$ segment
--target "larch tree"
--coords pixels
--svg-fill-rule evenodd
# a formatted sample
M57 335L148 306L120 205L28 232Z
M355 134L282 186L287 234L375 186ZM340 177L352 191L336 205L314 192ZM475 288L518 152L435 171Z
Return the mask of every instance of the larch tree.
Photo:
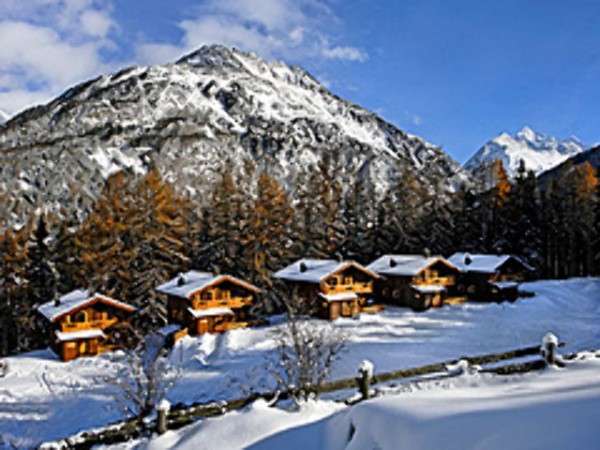
M293 257L290 232L293 221L293 211L286 192L275 179L263 172L258 177L253 205L249 217L249 224L243 242L243 250L245 265L250 272L248 277L255 284L264 287L266 292L270 293L273 289L272 273L290 262ZM272 307L277 306L277 298L271 298Z
M5 355L21 351L19 344L22 340L21 334L29 332L20 326L17 326L18 320L20 301L23 297L26 285L25 270L28 264L28 251L27 247L28 233L28 227L23 227L19 230L5 229L0 235L0 271L0 354Z

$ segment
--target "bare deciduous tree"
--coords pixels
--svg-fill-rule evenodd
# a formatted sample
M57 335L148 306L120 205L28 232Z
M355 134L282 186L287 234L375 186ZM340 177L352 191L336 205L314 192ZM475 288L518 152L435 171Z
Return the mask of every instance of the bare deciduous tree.
M152 413L171 387L176 383L181 376L181 364L175 366L169 362L164 344L164 338L158 335L151 335L145 339L134 349L125 353L122 359L118 361L121 365L115 375L105 378L106 382L112 385L114 389L111 393L128 416L141 420Z
M346 341L345 335L331 324L326 322L311 320L303 316L290 315L285 323L275 330L277 346L277 353L275 363L269 370L276 381L279 389L289 392L296 402L307 400L311 395L316 395L318 386L324 382L329 375L332 366L344 348Z

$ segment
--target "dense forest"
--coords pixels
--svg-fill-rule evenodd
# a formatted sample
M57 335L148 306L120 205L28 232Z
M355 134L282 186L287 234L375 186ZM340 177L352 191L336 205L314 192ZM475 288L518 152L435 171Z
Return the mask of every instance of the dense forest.
M107 180L103 193L82 224L62 214L44 213L42 209L19 229L10 229L5 222L0 223L0 356L46 346L35 309L41 304L77 288L88 288L125 301L139 308L135 326L145 331L165 324L164 300L152 288L184 270L195 269L233 274L265 288L257 314L273 312L282 307L282 290L270 277L272 272L301 257L348 258L367 264L383 253L433 253L447 256L456 251L517 254L537 269L538 277L557 278L600 274L599 197L598 176L589 162L575 167L567 163L542 191L534 174L522 165L516 177L510 181L499 160L493 164L485 183L483 179L442 194L442 187L425 183L400 161L394 171L397 175L386 188L357 177L344 177L335 159L328 157L316 164L303 169L293 187L281 185L264 164L262 170L249 160L239 170L226 160L211 174L212 190L194 198L182 196L152 167L143 178L120 172ZM5 195L0 191L0 206L6 211Z

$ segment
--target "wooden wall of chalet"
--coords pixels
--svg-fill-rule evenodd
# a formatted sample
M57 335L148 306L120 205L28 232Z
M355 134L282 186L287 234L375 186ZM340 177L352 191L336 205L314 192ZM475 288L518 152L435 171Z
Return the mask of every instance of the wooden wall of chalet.
M63 342L59 344L57 353L58 353L63 361L69 361L82 356L91 356L99 354L100 350L99 338L94 338L92 339L83 339L75 341Z
M95 355L109 349L116 348L124 348L130 345L125 329L132 313L106 303L96 302L90 305L77 309L48 326L48 337L50 346L63 360L67 361L80 356ZM107 337L101 342L99 338L87 339L82 339L78 341L61 342L57 341L56 331L67 332L74 332L95 329L103 330Z
M481 301L492 301L515 300L515 292L509 291L502 293L494 293L490 281L499 282L513 281L518 282L525 281L530 279L531 273L517 261L512 258L498 268L498 272L493 274L486 273L470 272L461 274L457 286L457 291L462 294L466 294L470 300Z
M387 276L384 279L375 281L375 290L374 295L376 299L381 302L398 306L409 307L418 310L426 309L432 306L441 306L446 293L417 293L411 286L411 284L418 284L416 277L407 276L403 277L397 276Z

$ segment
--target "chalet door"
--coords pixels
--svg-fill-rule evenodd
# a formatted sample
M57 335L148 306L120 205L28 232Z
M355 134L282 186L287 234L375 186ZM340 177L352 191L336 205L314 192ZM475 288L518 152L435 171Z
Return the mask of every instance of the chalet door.
M77 343L75 342L66 342L62 343L62 360L65 361L69 361L77 357Z
M329 304L330 316L330 320L334 320L341 316L341 306L342 308L341 302L332 302L330 303Z

